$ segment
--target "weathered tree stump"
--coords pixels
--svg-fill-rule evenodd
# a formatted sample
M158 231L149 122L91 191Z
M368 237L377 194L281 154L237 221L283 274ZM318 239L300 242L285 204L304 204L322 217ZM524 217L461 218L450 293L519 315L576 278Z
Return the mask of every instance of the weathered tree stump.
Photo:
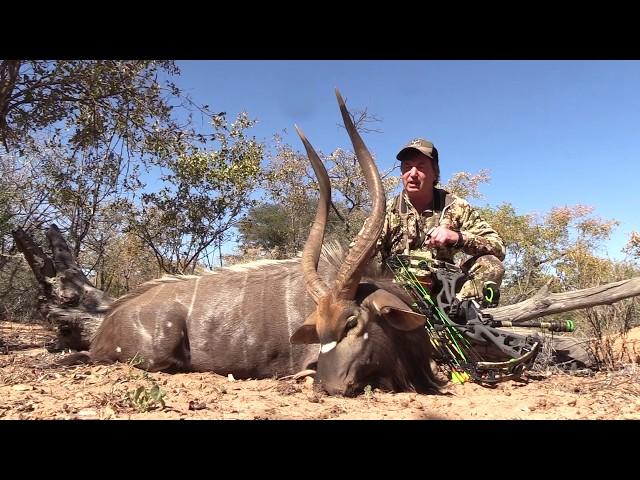
M104 292L94 287L78 266L67 243L56 225L51 225L46 234L52 253L52 257L46 254L41 247L34 242L31 236L20 228L12 232L17 248L24 256L35 276L39 286L38 303L39 311L43 318L57 329L57 342L53 349L59 350L68 348L78 350L88 349L91 338L97 329L113 300Z

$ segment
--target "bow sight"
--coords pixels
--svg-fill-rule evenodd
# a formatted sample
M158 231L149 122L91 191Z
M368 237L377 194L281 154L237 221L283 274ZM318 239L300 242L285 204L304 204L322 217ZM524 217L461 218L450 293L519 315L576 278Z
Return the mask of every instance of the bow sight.
M458 299L455 295L456 285L472 277L457 265L437 260L418 259L420 269L430 272L432 279L428 282L418 278L411 267L416 258L408 255L393 255L385 261L392 271L396 282L405 288L414 300L412 308L426 317L425 327L430 341L434 348L438 363L443 364L450 370L452 379L462 382L468 377L479 383L495 384L501 381L517 378L533 364L541 346L537 338L503 331L496 328L516 326L510 322L494 320L487 310L497 305L499 291L494 283L485 284L481 303L474 299ZM518 326L543 328L553 332L569 332L574 330L574 322L545 322L535 320L516 324ZM483 347L497 347L503 356L511 357L507 361L495 362L484 360L479 351ZM431 284L430 292L425 288L425 284Z

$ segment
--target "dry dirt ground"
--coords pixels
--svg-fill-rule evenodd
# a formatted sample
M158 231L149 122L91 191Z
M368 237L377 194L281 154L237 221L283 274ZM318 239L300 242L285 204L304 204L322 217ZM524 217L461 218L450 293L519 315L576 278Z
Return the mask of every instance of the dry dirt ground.
M62 355L49 353L44 347L53 335L38 325L0 322L0 419L309 419L640 419L640 369L636 354L622 370L584 375L528 373L519 382L511 381L489 388L472 383L458 385L450 383L440 395L398 394L370 391L357 398L331 397L315 391L309 380L236 380L211 373L192 373L180 374L148 373L125 364L64 367L52 365ZM640 351L640 328L635 328L627 337L627 351Z

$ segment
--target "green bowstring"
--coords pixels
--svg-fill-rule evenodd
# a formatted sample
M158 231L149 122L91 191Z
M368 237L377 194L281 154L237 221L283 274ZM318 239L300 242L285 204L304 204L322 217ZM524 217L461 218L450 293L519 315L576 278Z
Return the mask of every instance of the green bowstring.
M437 330L427 314L427 330L432 344L441 354L444 349L447 353L448 359L454 363L456 367L464 371L468 370L459 362L469 363L465 349L471 350L472 348L470 343L448 317L435 303L426 289L421 285L413 272L411 272L401 259L397 258L401 268L399 272L393 272L401 281L403 286L410 286L413 290L414 295L425 302L432 307L444 328L444 337L438 334Z

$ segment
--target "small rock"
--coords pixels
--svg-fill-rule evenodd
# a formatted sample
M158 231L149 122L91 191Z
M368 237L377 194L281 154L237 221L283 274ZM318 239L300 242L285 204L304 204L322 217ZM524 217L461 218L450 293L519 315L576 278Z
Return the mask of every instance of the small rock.
M79 411L77 412L78 416L86 417L93 416L97 416L97 411L94 409L86 408Z
M17 384L13 386L13 389L17 391L29 391L34 389L34 387L30 385L24 384Z
M573 399L569 401L566 404L566 405L571 406L576 406L577 400L575 399Z
M236 380L235 379L233 375L232 374L228 374L227 379L228 377L228 381L232 382Z
M193 400L188 402L188 409L191 410L199 410L206 409L207 407L206 403L202 402L194 401Z

